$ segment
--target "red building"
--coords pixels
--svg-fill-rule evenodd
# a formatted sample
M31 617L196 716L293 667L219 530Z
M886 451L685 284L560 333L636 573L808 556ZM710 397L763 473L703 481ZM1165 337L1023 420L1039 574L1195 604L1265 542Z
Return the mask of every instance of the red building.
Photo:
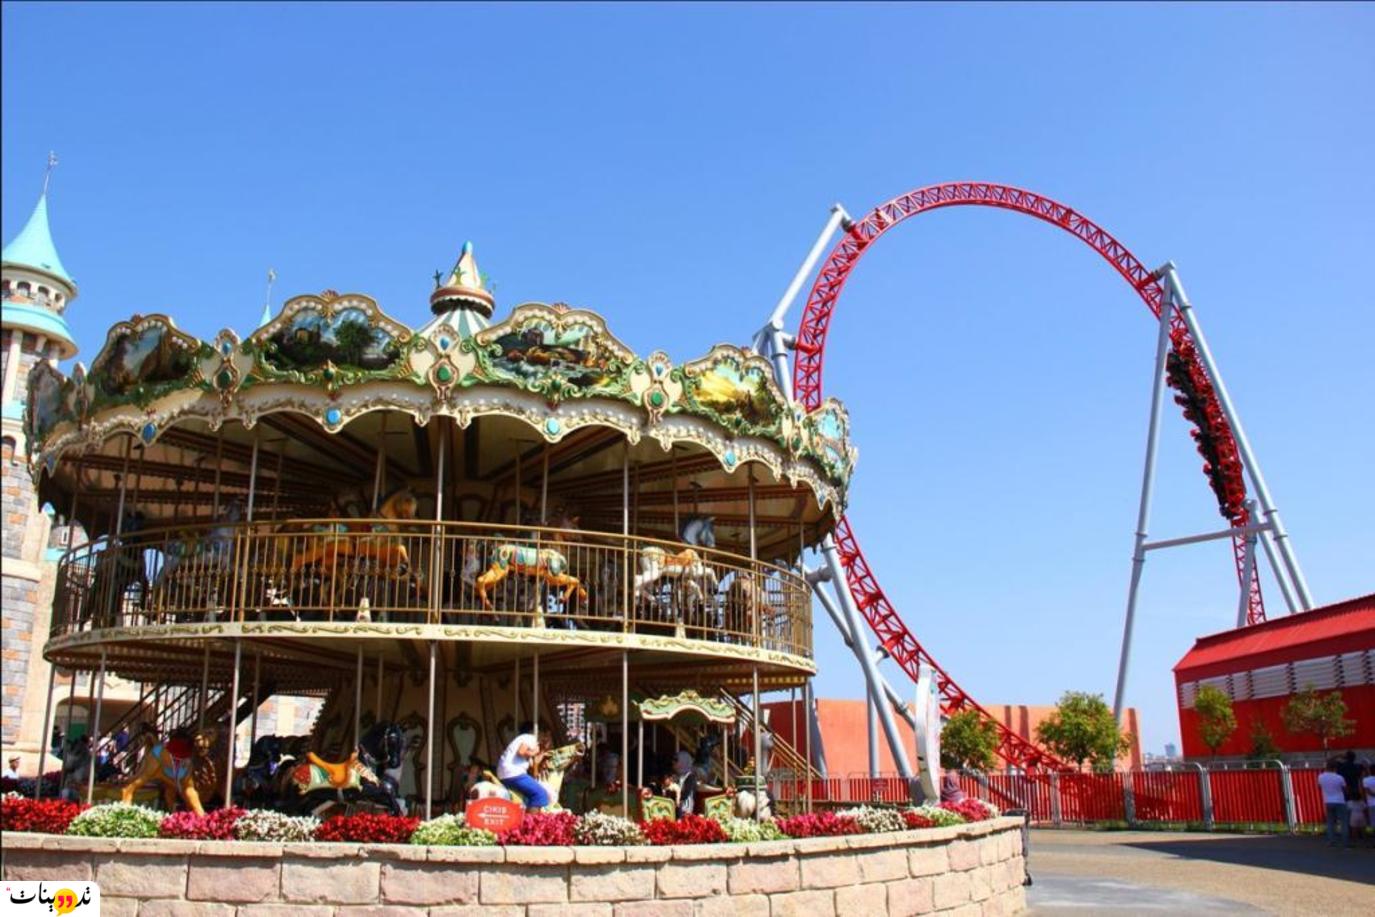
M1219 687L1231 696L1238 729L1218 751L1218 756L1245 756L1251 751L1253 724L1260 723L1286 754L1323 753L1320 741L1314 735L1290 735L1284 728L1281 712L1292 696L1310 686L1322 692L1339 690L1347 706L1347 718L1356 721L1355 733L1338 740L1332 751L1353 748L1367 752L1375 748L1375 593L1273 620L1200 638L1174 668L1184 757L1207 757L1211 754L1200 738L1193 704L1199 688L1205 684Z

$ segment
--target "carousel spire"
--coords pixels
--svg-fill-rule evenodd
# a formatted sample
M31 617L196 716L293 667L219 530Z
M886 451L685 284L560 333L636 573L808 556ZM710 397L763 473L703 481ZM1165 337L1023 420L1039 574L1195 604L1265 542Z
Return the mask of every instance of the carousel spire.
M460 255L450 272L448 278L441 283L436 279L438 285L430 298L432 311L438 316L459 310L471 310L485 319L491 319L494 307L494 298L486 288L483 277L478 269L471 241L466 241L463 246Z

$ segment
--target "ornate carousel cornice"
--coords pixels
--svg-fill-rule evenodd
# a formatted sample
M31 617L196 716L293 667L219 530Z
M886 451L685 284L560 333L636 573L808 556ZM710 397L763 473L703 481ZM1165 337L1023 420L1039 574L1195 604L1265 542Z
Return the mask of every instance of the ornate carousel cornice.
M231 419L251 428L266 415L284 411L310 417L331 433L371 410L402 411L424 426L434 416L450 416L463 428L482 415L521 419L552 443L585 425L617 428L633 443L649 435L667 451L675 443L694 443L712 453L729 473L749 462L762 463L777 477L809 485L820 503L842 507L855 459L845 408L832 398L810 413L782 395L766 359L731 345L717 345L705 357L677 366L660 350L642 359L611 334L599 314L558 304L529 303L516 307L506 319L468 337L447 320L418 333L390 317L367 295L330 293L291 298L278 316L242 340L227 328L208 343L183 332L165 315L138 316L112 326L88 373L79 363L69 378L44 363L34 374L25 421L35 478L52 471L63 454L89 451L116 435L132 435L148 445L179 423L194 417L217 429Z

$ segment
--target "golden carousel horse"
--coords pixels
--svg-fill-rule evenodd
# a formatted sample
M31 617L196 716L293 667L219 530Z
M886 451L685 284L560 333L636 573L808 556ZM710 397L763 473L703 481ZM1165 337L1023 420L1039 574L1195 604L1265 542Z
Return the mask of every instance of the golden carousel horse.
M202 799L209 800L216 794L217 770L213 762L213 751L218 730L206 727L189 738L177 735L163 742L152 736L143 736L146 746L137 771L121 791L121 799L126 804L132 802L139 789L148 782L156 782L161 785L165 806L169 811L174 810L179 796L196 815L204 815Z
M488 591L514 573L539 579L551 587L564 590L562 599L566 607L571 604L574 593L583 602L588 601L588 593L578 578L570 574L568 560L563 553L552 548L542 548L512 543L500 543L493 549L488 569L474 580L474 585L478 596L485 609L493 610L494 606L488 595ZM565 511L558 519L559 527L577 529L578 517L568 515ZM564 542L567 536L559 530L551 537L554 542Z
M291 558L289 570L293 575L308 567L318 567L322 573L331 574L335 572L340 560L357 558L375 561L383 571L404 575L410 570L409 556L405 546L394 536L399 526L387 523L374 523L363 529L359 523L339 522L315 526L306 531L310 534L325 536L310 539L310 543L298 551L291 550L291 542L297 533L290 532L282 533L288 541L286 552ZM388 498L377 511L382 519L400 522L414 520L418 511L418 499L409 488L403 488ZM359 536L358 531L375 533Z

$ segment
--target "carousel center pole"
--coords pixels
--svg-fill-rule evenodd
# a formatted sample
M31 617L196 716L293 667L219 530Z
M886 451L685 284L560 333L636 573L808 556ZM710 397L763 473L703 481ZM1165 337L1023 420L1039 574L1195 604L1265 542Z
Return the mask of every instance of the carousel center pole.
M752 666L752 705L754 760L754 797L756 801L754 815L756 822L762 818L762 797L764 781L763 738L763 727L760 705L759 670L757 662ZM757 561L758 548L757 544L755 487L756 483L754 471L750 468L748 479L749 548L751 561ZM756 652L762 647L762 623L760 616L764 586L756 578L754 583L755 599L751 602L752 610L754 639ZM758 577L752 563L751 578Z
M363 674L363 649L360 641L357 653L355 688L354 733L354 746L357 747L361 739L362 688Z
M88 762L88 774L86 798L87 805L92 805L98 759L99 743L99 725L102 713L107 660L107 650L102 648L100 657L99 684L92 726L88 730L89 757Z
M250 718L250 759L252 753L252 749L257 740L258 714L258 709L261 703L260 690L261 650L255 654L252 694L252 700L253 706Z
M433 789L434 777L432 771L434 752L434 726L436 660L437 642L431 639L429 649L429 666L427 720L427 738L425 782L425 817L428 821L432 816Z
M623 817L630 819L631 815L629 804L629 790L628 743L629 721L628 668L628 650L623 649L622 656L622 747L620 759L620 766L622 782L623 810Z
M375 718L379 723L383 718L383 710L382 706L383 696L384 668L384 661L383 656L379 654L377 661L376 692Z
M40 736L37 778L35 782L35 799L41 799L44 767L46 762L46 752L49 743L48 739L53 713L53 696L55 687L56 665L50 664L49 680L46 698L44 721Z
M232 786L236 747L238 699L240 679L242 640L237 638L234 644L235 648L227 726L225 774L223 795L225 808L232 808Z
M198 731L204 728L208 694L210 650L208 641L203 651L203 668L198 707Z

